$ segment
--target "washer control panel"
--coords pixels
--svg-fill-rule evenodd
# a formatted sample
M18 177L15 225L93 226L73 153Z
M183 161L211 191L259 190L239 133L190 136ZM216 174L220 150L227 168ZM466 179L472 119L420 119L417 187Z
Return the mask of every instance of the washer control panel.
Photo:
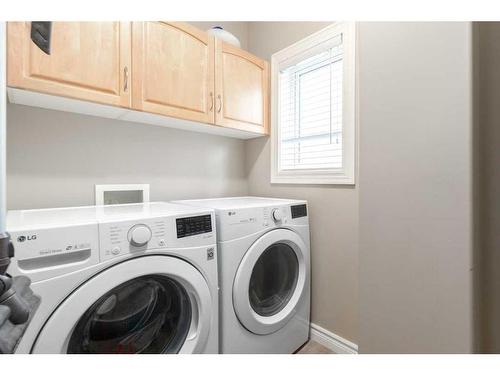
M101 261L132 253L138 253L150 250L167 250L170 248L176 248L212 245L215 243L214 219L213 214L205 214L207 215L180 217L150 218L140 221L127 221L103 223L99 224L100 258Z

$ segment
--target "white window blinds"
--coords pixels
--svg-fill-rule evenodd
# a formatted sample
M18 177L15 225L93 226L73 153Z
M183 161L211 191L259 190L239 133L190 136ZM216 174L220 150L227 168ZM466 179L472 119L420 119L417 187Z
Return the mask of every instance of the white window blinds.
M315 170L335 170L343 167L343 58L343 52L342 33L315 48L282 64L279 70L279 123L278 156L279 170L284 171L304 170L313 172Z

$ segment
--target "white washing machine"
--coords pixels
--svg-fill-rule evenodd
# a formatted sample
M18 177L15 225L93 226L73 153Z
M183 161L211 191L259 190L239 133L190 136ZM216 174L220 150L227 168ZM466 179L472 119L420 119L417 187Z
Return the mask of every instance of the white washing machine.
M41 303L15 353L218 353L218 294L215 221L213 210L165 203L146 203L125 205L15 211L8 212L7 226L15 244L15 257L10 270L13 275L25 275L31 278L33 291L41 297Z
M220 298L220 348L222 353L292 353L308 341L310 318L310 252L309 225L306 201L287 200L251 197L180 201L176 202L190 205L215 209L217 222L219 273L221 293Z

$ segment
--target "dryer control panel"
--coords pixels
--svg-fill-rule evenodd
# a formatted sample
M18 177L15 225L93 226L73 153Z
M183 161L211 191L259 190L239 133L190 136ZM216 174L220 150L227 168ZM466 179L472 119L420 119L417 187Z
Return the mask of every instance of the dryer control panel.
M306 202L294 205L285 204L279 205L270 205L266 207L253 207L237 209L229 209L219 210L217 214L218 226L218 233L219 241L226 241L252 234L263 230L267 230L278 227L283 227L299 225L308 225L307 208Z

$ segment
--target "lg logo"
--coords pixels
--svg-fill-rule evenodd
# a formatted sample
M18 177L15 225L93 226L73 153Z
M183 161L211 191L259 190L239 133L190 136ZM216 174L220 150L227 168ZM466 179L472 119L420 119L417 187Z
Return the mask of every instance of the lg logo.
M31 240L36 240L37 237L36 234L34 234L32 235L24 236L22 235L17 238L17 241L20 242L25 242L26 240L30 241Z

